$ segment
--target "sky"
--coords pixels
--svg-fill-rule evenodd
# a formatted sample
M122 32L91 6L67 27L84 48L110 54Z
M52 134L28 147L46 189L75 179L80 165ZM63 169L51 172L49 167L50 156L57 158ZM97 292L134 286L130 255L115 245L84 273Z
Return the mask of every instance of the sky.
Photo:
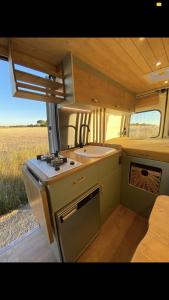
M147 111L139 113L136 113L131 116L131 121L132 125L134 123L143 123L155 125L160 125L161 112L160 114L160 112L156 110L151 110L153 111Z
M8 62L1 60L0 61L0 126L5 125L19 125L36 124L37 120L45 120L47 119L46 114L46 106L45 102L30 100L19 98L17 98L12 96L12 92L10 80L9 66Z

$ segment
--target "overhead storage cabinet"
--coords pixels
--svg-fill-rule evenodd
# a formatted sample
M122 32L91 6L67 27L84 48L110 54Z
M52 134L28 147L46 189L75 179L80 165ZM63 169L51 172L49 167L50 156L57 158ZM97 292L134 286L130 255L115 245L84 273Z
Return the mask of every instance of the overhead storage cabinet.
M104 107L131 112L135 110L135 95L119 84L114 81L110 78L94 68L78 59L70 54L68 54L63 61L63 66L65 89L65 100L66 100L64 104L87 105L95 106Z
M10 42L9 52L9 56L8 56L11 74L12 92L12 96L28 99L36 100L64 105L86 105L109 108L118 110L131 112L135 110L135 95L106 75L80 60L72 55L71 53L67 54L57 66L46 61L45 62L35 58L31 55L27 55L15 49ZM17 66L17 65L29 68L32 72L23 70ZM43 72L45 75L37 75L37 71Z

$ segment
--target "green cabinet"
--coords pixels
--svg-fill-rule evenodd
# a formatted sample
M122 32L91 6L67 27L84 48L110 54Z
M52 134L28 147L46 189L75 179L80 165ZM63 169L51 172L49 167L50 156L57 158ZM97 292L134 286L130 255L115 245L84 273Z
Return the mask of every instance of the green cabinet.
M102 224L106 220L120 201L120 191L121 171L121 167L120 160L121 152L118 152L104 159L75 173L57 181L53 184L48 186L49 196L50 194L52 212L54 213L59 210L78 197L87 191L92 187L96 185L100 185L100 211Z
M100 209L102 225L106 220L111 214L115 208L120 202L120 194L121 174L121 170L120 157L121 155L122 154L118 153L102 162L98 165L99 171L98 169L99 177L99 182L101 186L100 203Z
M82 170L57 181L53 184L52 185L48 185L49 195L50 195L52 211L55 212L62 208L75 199L87 191L92 187L98 183L97 169L97 165L95 164L94 164Z
M100 202L100 206L101 218L103 224L110 215L118 204L119 204L120 200L120 186L121 174L121 170L119 169L117 170L111 174L108 175L102 179L102 184Z

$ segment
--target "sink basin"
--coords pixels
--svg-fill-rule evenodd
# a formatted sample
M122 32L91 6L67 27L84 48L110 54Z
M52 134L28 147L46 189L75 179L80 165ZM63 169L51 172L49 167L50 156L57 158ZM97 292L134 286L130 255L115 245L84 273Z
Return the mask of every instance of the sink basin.
M117 151L117 149L108 147L96 146L85 146L85 147L78 149L75 150L74 153L80 155L80 156L91 157L101 157L103 156Z

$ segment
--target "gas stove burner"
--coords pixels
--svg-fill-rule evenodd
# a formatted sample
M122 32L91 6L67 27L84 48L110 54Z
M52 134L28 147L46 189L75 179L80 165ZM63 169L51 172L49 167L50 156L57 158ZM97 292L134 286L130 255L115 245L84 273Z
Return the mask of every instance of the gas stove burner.
M50 153L52 154L37 155L36 159L32 159L32 163L38 168L40 169L40 171L50 178L51 177L53 177L59 175L72 169L80 166L81 164L80 162L76 161L59 154L60 153Z
M51 162L51 166L53 166L53 167L62 165L64 163L62 159L53 159Z
M58 154L60 153L56 152L51 154L37 155L37 160L43 161L50 165L51 166L55 168L57 166L59 166L65 163L67 163L67 157L65 157Z

